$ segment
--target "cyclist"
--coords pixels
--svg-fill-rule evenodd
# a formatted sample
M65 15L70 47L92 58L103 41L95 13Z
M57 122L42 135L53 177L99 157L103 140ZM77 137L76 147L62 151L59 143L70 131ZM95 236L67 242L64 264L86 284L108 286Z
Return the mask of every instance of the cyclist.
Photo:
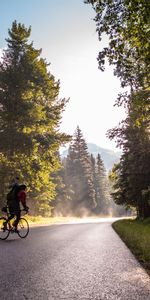
M14 231L18 232L17 231L17 227L20 217L20 201L25 211L28 211L29 208L27 207L26 202L26 194L25 189L26 191L26 185L24 184L21 185L17 185L14 189L15 189L14 192L13 200L8 202L7 203L10 214L10 215L7 220L4 224L4 228L8 227L7 226L7 222L9 221L16 216L16 219L13 224L14 228Z

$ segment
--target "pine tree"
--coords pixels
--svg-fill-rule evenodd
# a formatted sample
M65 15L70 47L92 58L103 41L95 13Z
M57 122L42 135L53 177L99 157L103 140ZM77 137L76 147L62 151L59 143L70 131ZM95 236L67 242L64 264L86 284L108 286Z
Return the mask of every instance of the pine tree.
M110 137L116 136L119 144L123 149L123 153L119 165L115 166L111 176L113 184L114 190L112 194L114 199L117 204L124 204L127 206L136 207L138 216L144 218L150 216L150 209L149 200L142 196L148 192L150 184L150 167L149 163L150 159L150 141L147 132L147 124L144 113L144 119L142 115L143 114L142 109L140 110L134 107L135 103L134 101L131 107L130 107L128 116L120 128L115 129L111 131Z
M96 166L96 160L94 156L93 155L92 153L90 156L91 162L91 166L93 179L93 183L95 192L95 197L96 205L97 207L97 181Z
M59 165L59 161L56 154L61 143L67 141L69 137L64 134L59 132L59 124L61 119L61 115L67 101L64 99L58 99L59 91L59 81L55 81L54 77L48 70L48 65L45 59L41 58L41 50L34 49L33 44L28 42L31 32L31 26L27 29L24 25L14 21L11 28L8 32L10 37L6 40L8 49L4 50L2 61L0 64L0 138L1 142L0 146L0 163L3 168L1 175L3 174L3 169L8 170L5 175L5 179L1 179L1 184L4 185L9 182L13 174L19 173L20 178L25 181L30 188L31 196L36 196L48 201L47 204L49 207L49 200L55 196L55 186L52 181L51 177L51 173L58 169ZM37 201L37 206L40 204Z
M73 213L81 215L83 213L91 213L96 204L95 199L95 193L93 181L93 177L91 165L90 156L88 152L88 148L81 131L79 127L77 127L76 131L73 138L72 142L70 146L68 155L67 160L67 175L68 181L74 192L72 199L72 209Z
M67 216L71 214L72 213L71 208L71 202L72 196L74 192L72 191L71 186L68 181L67 174L66 163L67 165L67 160L68 159L64 158L61 160L60 158L61 163L61 167L54 175L54 181L56 184L56 196L53 202L53 216Z
M95 212L98 214L108 214L109 207L110 203L109 202L110 196L108 184L105 167L101 157L99 153L96 158L96 196L97 206Z

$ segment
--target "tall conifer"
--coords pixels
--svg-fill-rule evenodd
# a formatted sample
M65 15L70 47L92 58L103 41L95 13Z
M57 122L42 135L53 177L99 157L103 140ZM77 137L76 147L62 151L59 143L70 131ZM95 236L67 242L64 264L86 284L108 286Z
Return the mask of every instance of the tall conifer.
M90 213L91 213L96 204L95 199L95 193L93 181L93 175L91 165L90 156L88 152L88 148L84 138L83 137L82 133L79 127L77 127L76 131L73 138L72 142L70 146L67 161L68 179L72 188L74 192L74 195L72 201L72 211L78 213L76 214L81 214L85 212Z
M38 196L40 192L40 198L49 199L53 197L55 193L55 186L51 179L51 173L58 169L59 165L59 161L56 154L59 148L60 144L69 139L66 135L59 132L59 126L61 115L66 103L66 99L58 99L59 91L59 81L56 81L53 75L48 70L48 65L45 59L41 58L41 50L34 49L33 44L28 42L31 32L31 27L27 28L23 25L14 21L11 28L8 32L9 36L7 40L7 49L4 51L2 61L0 64L0 154L0 163L2 167L1 172L1 184L3 185L10 180L11 176L16 173L26 182L33 194ZM4 168L6 172L4 180L2 177Z
M105 167L101 157L99 153L96 158L95 172L96 178L96 196L97 206L95 210L96 213L99 214L108 214L109 203L109 199L110 195L109 194L109 190L106 173Z

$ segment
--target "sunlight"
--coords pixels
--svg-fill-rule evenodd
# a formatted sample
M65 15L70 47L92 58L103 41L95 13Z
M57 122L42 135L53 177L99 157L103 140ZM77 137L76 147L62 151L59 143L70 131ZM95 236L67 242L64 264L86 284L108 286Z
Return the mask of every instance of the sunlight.
M117 220L121 219L122 218L108 217L84 217L86 218L82 217L84 218L76 218L68 222L68 224L74 224L89 223L105 223L103 222L107 223L107 222L111 223Z

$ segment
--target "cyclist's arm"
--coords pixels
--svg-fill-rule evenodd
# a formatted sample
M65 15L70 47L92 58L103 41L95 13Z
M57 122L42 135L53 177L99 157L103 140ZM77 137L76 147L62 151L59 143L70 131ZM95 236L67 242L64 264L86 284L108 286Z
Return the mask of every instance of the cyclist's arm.
M25 209L26 207L26 195L25 191L20 191L18 195L19 200L22 204Z

